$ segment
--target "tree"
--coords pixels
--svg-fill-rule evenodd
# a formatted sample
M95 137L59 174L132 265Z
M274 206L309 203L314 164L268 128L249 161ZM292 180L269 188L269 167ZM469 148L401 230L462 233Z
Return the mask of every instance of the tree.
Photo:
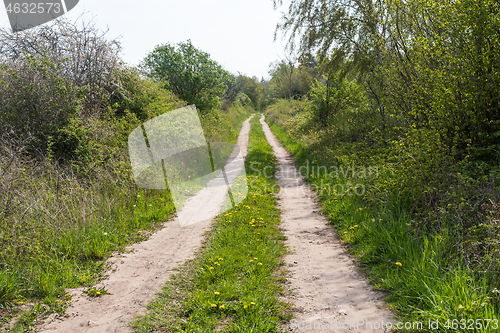
M360 85L353 81L352 82L340 77L339 73L334 72L323 76L320 80L316 79L314 84L311 89L310 96L312 102L312 110L317 122L326 127L330 123L332 116L338 115L341 117L346 117L354 118L356 115L356 111L361 110L366 102L364 97L365 95Z
M95 27L94 22L84 20L73 22L63 18L59 18L50 23L37 28L15 33L8 29L0 29L0 62L7 66L12 66L17 69L25 67L30 57L44 60L57 65L58 72L57 76L71 82L73 86L81 88L86 87L85 97L82 101L85 113L92 114L106 109L110 98L122 94L121 87L117 74L123 68L119 58L121 47L118 40L108 38L107 31L102 31Z
M195 104L201 112L207 112L212 109L220 107L220 99L224 94L227 88L227 83L230 79L230 74L225 70L216 62L210 59L210 55L194 47L189 39L187 42L183 42L176 45L166 44L156 46L154 50L146 56L141 66L145 71L148 76L164 83L165 88L172 91L189 104Z
M295 63L287 59L286 61L282 60L273 64L269 73L272 77L270 83L270 94L272 98L282 98L291 100L295 98L299 98L308 94L310 88L314 82L314 69L310 67L306 64L295 67Z
M321 65L327 65L329 71L337 71L341 65L343 72L355 72L359 82L363 84L378 106L383 142L387 136L398 136L403 131L430 133L434 135L418 135L419 140L427 139L435 145L434 134L439 137L448 154L458 158L469 155L472 146L484 160L499 159L498 149L500 134L500 113L498 93L500 84L499 73L499 20L500 6L497 0L432 0L428 1L420 0L347 0L342 2L323 0L292 0L277 30L289 34L289 48L296 49L295 41L300 37L299 53L303 56L315 52ZM283 1L275 0L275 5L280 5Z

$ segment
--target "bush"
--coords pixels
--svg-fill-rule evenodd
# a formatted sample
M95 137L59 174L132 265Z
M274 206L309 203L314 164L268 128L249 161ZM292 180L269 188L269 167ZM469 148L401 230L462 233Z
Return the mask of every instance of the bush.
M29 141L29 152L34 156L46 155L50 140L54 148L54 153L62 157L70 156L75 148L74 144L64 133L63 128L68 125L70 118L77 116L82 110L82 102L86 89L75 87L68 79L61 77L59 73L61 64L52 62L46 57L36 58L28 55L26 64L13 64L9 66L4 65L0 75L0 102L2 106L0 113L0 127L3 132L14 132L18 137Z
M362 108L366 108L367 100L366 96L362 87L353 81L349 81L344 78L340 78L337 73L333 73L323 77L321 81L316 79L314 84L311 89L310 95L312 103L312 110L318 122L324 126L329 125L332 116L341 115L347 119L351 116L355 117L357 112Z
M65 19L57 19L50 23L37 28L15 33L8 29L0 29L0 63L5 64L12 64L15 68L25 65L28 57L46 57L50 63L58 64L58 77L70 81L75 87L86 88L83 101L84 111L89 114L98 113L106 110L110 97L119 93L121 85L116 76L122 65L119 59L120 45L117 40L107 38L107 33L97 29L92 21L88 22L82 21L78 23L72 23Z

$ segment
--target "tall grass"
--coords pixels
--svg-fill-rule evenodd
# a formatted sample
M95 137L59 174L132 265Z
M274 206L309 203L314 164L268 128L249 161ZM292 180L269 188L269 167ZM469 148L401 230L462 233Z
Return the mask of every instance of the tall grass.
M140 230L151 230L167 219L174 210L168 193L140 190L134 184L127 166L125 152L121 151L119 155L88 171L91 177L82 176L71 166L62 166L50 160L34 160L20 153L2 156L0 163L1 176L0 181L0 243L1 271L6 276L17 276L16 288L5 288L11 292L0 295L0 304L5 305L8 300L12 301L35 297L39 299L61 295L65 288L93 283L102 271L102 261L113 251L121 249L126 244L138 238L135 234Z
M289 318L287 312L288 306L279 299L283 292L281 283L284 279L276 273L285 271L281 269L283 264L282 257L285 253L284 237L279 229L280 217L276 199L272 190L276 184L272 177L276 170L276 160L261 128L258 117L253 117L249 149L246 160L247 180L249 184L249 192L247 198L234 208L217 217L204 245L197 257L185 267L167 283L164 289L149 306L150 312L134 323L137 332L167 331L172 332L278 332L281 325Z
M378 147L369 148L359 152L360 144L346 144L352 151L347 151L345 147L331 146L321 137L321 133L308 132L307 121L298 119L283 121L281 114L291 114L298 111L282 110L279 104L268 110L272 130L282 143L297 159L298 167L309 171L305 178L320 197L323 211L338 234L357 258L359 264L365 269L375 287L388 292L387 300L403 322L424 322L424 330L435 331L427 323L439 321L439 331L448 332L463 331L496 332L500 318L498 306L500 300L496 280L478 270L477 266L470 265L463 255L464 229L457 225L455 214L443 213L439 223L430 227L421 225L422 207L417 213L413 198L406 196L408 188L388 185L398 181L398 172L385 149ZM362 174L363 169L373 167L372 173ZM436 207L430 206L425 212L430 213ZM301 114L304 120L308 115ZM340 170L337 174L331 170Z
M61 164L51 158L35 159L24 153L22 144L5 139L2 144L0 158L0 308L6 307L14 311L18 305L29 303L44 304L35 315L26 313L16 326L21 332L31 326L30 320L44 313L56 312L63 313L69 301L64 289L82 286L91 286L101 279L107 268L105 261L113 252L122 250L126 245L146 239L152 231L168 221L175 209L169 192L139 189L133 180L126 145L128 133L141 123L132 117L101 124L101 133L94 140L102 144L103 156L93 156L96 162L84 163L77 162ZM231 123L225 113L214 112L215 116L202 118L202 125L208 140L215 141L235 142L239 124ZM232 116L242 118L250 109L227 110ZM177 107L178 101L170 105L163 105L163 113Z

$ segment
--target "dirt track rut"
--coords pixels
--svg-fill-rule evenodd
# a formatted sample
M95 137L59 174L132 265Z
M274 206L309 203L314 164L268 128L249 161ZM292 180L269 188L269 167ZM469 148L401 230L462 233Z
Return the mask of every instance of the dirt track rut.
M281 146L262 116L260 120L267 139L273 148L279 163L278 174L281 190L279 195L282 212L282 226L288 239L287 244L292 253L286 256L285 261L291 274L289 279L293 292L290 299L295 305L295 320L285 329L300 332L384 332L383 324L393 320L391 313L384 309L385 305L380 299L383 295L374 291L355 265L351 257L342 246L332 227L328 226L327 218L320 214L315 193L309 189L307 183L303 180L295 166L293 157Z
M52 317L38 329L42 332L80 333L128 333L133 331L129 324L135 316L145 313L147 305L179 266L187 260L193 257L202 244L204 234L211 226L211 219L183 227L176 217L172 221L165 223L164 227L155 233L147 240L138 244L131 245L127 250L132 252L116 256L108 260L114 269L109 273L109 277L98 286L104 286L112 294L92 299L82 294L83 288L69 290L73 297L74 305L67 309L68 318L62 320ZM250 128L249 118L243 124L237 143L241 147L242 155L246 157Z

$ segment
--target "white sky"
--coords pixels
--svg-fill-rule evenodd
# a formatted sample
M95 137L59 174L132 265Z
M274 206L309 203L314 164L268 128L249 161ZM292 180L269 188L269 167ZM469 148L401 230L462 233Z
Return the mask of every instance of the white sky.
M96 25L101 29L109 28L109 37L120 37L123 49L123 60L132 65L137 65L156 45L166 43L176 43L190 39L194 46L210 54L212 59L218 62L227 70L233 73L241 72L246 75L268 78L269 64L283 56L286 43L279 38L277 42L273 42L273 34L280 17L280 10L274 11L272 0L134 0L80 0L77 6L66 15L73 21L84 12L86 18L94 17ZM0 8L0 26L10 27L6 11Z

